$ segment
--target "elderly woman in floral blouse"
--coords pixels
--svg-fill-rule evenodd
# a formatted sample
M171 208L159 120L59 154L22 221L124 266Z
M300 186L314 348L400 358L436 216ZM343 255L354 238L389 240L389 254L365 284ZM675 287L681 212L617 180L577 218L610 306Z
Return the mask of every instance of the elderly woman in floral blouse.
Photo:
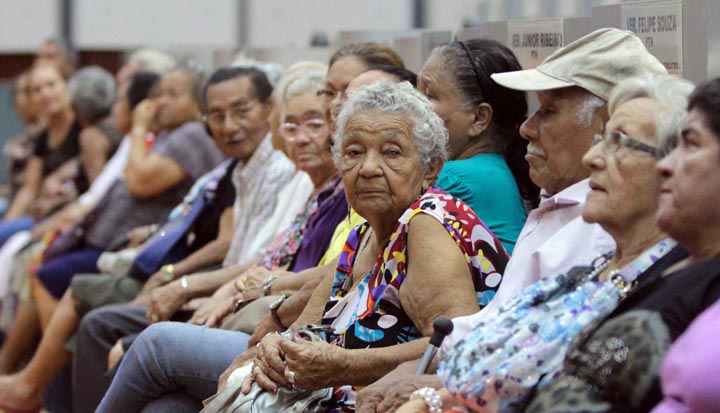
M434 319L441 315L453 317L477 311L484 293L497 287L508 256L501 244L464 203L432 185L446 157L447 133L429 101L407 83L397 84L381 81L353 94L339 113L333 150L349 204L368 221L350 233L336 267L315 291L303 313L292 327L321 322L332 326L324 342L292 341L276 335L268 335L248 353L252 368L243 385L243 390L248 392L253 382L273 393L280 386L311 390L330 387L337 388L327 406L332 410L352 410L354 405L354 387L370 384L402 362L419 357L425 349ZM139 411L154 397L150 393L142 400L128 397L140 386L153 380L153 354L164 349L150 327L131 348L98 411ZM222 348L213 341L233 340L238 333L209 330L194 345L194 358L201 358L200 348ZM183 362L183 354L176 353L177 361Z

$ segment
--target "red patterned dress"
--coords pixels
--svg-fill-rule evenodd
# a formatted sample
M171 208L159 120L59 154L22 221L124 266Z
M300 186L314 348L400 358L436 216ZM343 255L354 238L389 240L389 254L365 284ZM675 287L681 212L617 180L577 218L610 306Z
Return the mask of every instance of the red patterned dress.
M327 336L328 342L349 349L387 347L423 337L407 314L403 312L399 297L399 292L406 277L407 261L407 237L411 219L419 214L426 214L438 220L461 250L471 273L478 301L481 307L491 300L499 286L505 266L509 258L501 243L480 220L472 209L462 201L433 186L405 211L394 226L391 236L378 257L373 269L366 274L354 290L347 292L345 287L350 277L358 248L370 225L365 223L355 228L349 235L339 259L334 282L323 319L323 324L333 325L334 333ZM336 390L330 411L354 411L355 390L350 386L344 386Z

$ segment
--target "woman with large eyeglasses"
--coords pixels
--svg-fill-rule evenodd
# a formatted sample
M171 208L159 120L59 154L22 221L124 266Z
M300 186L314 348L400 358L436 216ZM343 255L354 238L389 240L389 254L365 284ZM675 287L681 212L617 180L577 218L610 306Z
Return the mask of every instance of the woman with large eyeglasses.
M448 408L459 404L467 412L519 412L534 390L544 388L560 370L570 340L594 319L607 315L625 300L644 289L645 281L659 275L687 254L658 227L655 219L661 180L655 172L657 159L654 154L665 140L678 134L685 117L685 102L692 88L691 83L679 78L665 75L652 78L634 79L621 83L612 93L608 107L610 118L606 125L606 133L583 157L583 165L590 170L590 192L583 209L583 217L587 222L600 224L615 240L616 247L585 267L577 267L563 274L538 281L527 288L516 298L500 308L496 314L478 325L444 357L437 373L446 388L435 394L430 389L420 393L397 412L423 412L435 407ZM551 411L540 409L532 412Z

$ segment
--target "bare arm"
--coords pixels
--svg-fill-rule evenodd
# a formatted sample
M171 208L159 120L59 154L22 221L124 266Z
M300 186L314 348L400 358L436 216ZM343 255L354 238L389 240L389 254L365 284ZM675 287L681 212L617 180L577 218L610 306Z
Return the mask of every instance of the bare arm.
M189 292L190 297L193 298L201 297L210 295L225 284L232 280L247 269L247 266L234 265L234 266L226 267L218 270L206 273L198 273L188 276Z
M316 287L323 279L329 273L334 275L334 270L336 266L336 262L316 267L310 268L297 273L293 273L283 276L272 283L270 290L270 295L292 294L298 291L304 286L309 283L313 282ZM324 300L328 300L326 296Z
M329 296L334 278L334 270L337 265L337 259L332 263L306 270L316 272L318 277L322 277L320 282L316 279L305 285L300 292L305 291L303 295L294 294L279 308L287 312L289 308L282 307L294 305L294 309L299 316L292 324L291 328L296 328L303 325L319 323L322 318L323 312ZM283 319L284 323L287 320Z
M157 111L157 102L146 100L138 105L133 114L133 128L131 132L131 146L125 171L126 183L131 194L138 198L149 198L160 194L183 181L187 176L182 167L168 157L150 152L145 146L145 137L149 131L150 125L154 119Z
M474 313L479 310L469 269L464 256L439 222L430 216L420 214L411 221L408 236L408 266L406 278L399 292L400 301L403 309L424 336L429 336L432 331L432 324L435 318L442 315L453 317ZM367 349L344 349L324 343L293 343L286 340L281 341L281 348L285 352L288 369L296 373L297 386L309 389L348 384L360 386L369 384L379 379L403 362L420 358L429 340L425 338L388 347ZM318 288L313 300L323 288ZM322 283L327 287L326 280Z
M38 195L42 178L42 169L43 163L41 159L33 155L25 169L25 175L26 179L24 184L19 190L8 210L4 217L5 220L16 219L27 213L31 205Z
M361 413L383 413L396 411L401 406L408 401L410 394L419 388L426 387L441 389L444 385L437 375L433 374L415 375L417 368L420 364L419 358L411 361L403 363L377 381L361 390L357 396L356 412ZM437 367L436 358L431 365L430 371L435 371Z
M479 309L473 283L468 265L463 254L451 237L438 221L426 214L420 214L412 219L408 234L408 264L407 277L400 290L399 295L402 307L423 335L429 336L432 332L432 324L436 317L443 316L451 318L476 313Z
M79 137L80 147L80 161L90 184L95 180L102 170L107 160L110 149L110 139L98 127L85 127L82 131Z
M295 372L296 383L298 387L310 390L326 387L346 385L363 386L372 383L391 371L400 363L420 357L427 345L428 337L388 347L349 350L325 343L295 342L286 339L280 340L280 347L286 356L287 370Z

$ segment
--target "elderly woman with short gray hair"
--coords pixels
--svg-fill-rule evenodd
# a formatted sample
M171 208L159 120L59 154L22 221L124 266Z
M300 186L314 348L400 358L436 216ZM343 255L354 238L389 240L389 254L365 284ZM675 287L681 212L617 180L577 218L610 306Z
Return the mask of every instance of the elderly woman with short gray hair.
M341 175L349 205L368 221L350 232L334 270L328 273L291 329L319 322L328 325L322 342L291 340L275 334L268 335L246 353L250 371L241 387L246 394L254 383L274 394L280 386L308 390L334 387L332 400L322 405L332 410L354 410L354 387L372 383L404 361L419 358L426 347L434 319L441 315L452 317L477 312L483 292L498 288L508 256L499 241L461 200L452 197L433 185L446 157L447 133L440 118L435 114L429 101L407 83L398 84L380 81L353 94L339 114L333 148L336 164ZM143 370L142 357L130 353L143 351L143 333L124 358ZM132 367L123 363L117 375L140 385L122 370ZM122 395L113 393L114 382L106 396L121 401ZM207 330L206 339L217 330Z
M289 340L275 335L266 336L260 343L250 375L245 379L244 391L254 382L272 392L279 386L295 386L308 390L335 386L331 405L338 409L351 408L354 403L353 387L370 384L402 362L420 357L428 342L420 339L431 334L433 321L438 315L454 316L477 311L482 293L497 287L508 256L497 239L465 204L432 185L446 158L447 131L427 100L408 83L379 82L353 93L338 115L333 151L350 206L368 221L353 230L348 237L334 273L324 279L294 326L317 322L315 307L324 307L322 323L331 326L323 344Z
M68 86L72 101L72 105L83 128L79 136L80 152L80 166L76 180L78 193L83 193L101 172L106 162L118 147L122 136L115 128L109 118L118 95L115 80L112 74L98 66L90 66L79 70L69 81Z

